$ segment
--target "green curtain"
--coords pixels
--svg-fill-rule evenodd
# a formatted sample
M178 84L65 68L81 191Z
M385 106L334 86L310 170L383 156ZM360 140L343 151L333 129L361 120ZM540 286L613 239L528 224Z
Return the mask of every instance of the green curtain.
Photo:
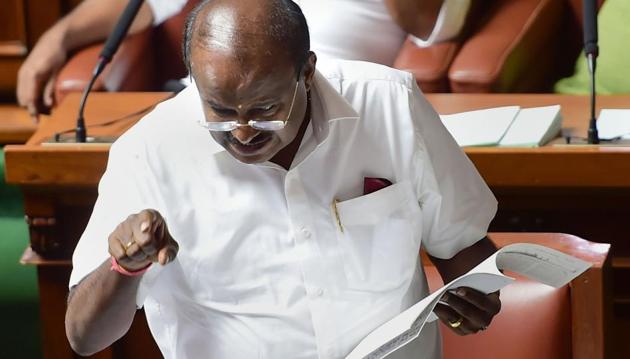
M600 54L597 59L596 80L596 90L598 94L630 94L630 0L606 0L603 5L598 15L598 30ZM571 94L588 94L590 90L590 78L585 58L582 53L576 63L575 74L570 77L562 79L556 83L555 88L556 93Z

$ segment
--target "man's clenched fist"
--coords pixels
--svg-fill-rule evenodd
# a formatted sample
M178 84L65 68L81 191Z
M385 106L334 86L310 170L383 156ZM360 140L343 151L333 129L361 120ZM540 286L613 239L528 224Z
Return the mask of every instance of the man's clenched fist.
M179 246L177 242L171 236L164 220L160 213L151 209L146 209L136 214L130 215L126 220L119 224L109 237L109 252L124 269L133 272L144 268L153 262L159 262L162 266L174 260L178 252Z

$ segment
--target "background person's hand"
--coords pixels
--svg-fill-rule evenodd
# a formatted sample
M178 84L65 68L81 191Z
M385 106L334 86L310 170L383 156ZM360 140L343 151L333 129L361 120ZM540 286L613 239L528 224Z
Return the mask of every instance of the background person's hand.
M490 324L494 316L500 312L501 304L498 291L487 295L471 288L465 287L460 287L453 291L447 291L440 300L448 304L438 303L433 312L452 330L459 335L466 335L476 333L481 330L485 330Z
M55 103L54 92L54 86L57 74L67 59L67 53L64 47L60 36L54 30L43 35L20 68L18 73L16 94L19 105L25 107L31 116L35 117L41 113L48 113L50 109Z
M136 271L141 269L153 262L158 262L162 265L172 262L175 258L179 249L178 243L173 239L169 232L166 224L159 212L151 209L147 209L135 214L129 216L126 220L119 224L109 237L109 253L115 258L119 265L129 271Z

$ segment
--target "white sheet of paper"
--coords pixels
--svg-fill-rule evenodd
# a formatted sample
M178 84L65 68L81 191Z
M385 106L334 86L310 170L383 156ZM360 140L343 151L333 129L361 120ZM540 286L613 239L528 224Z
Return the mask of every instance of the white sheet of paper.
M367 358L372 359L383 358L417 337L426 323L436 319L433 310L446 290L461 287L470 287L485 293L489 293L499 290L515 280L502 274L498 269L503 269L512 271L549 285L559 287L566 284L589 268L591 264L560 252L543 246L525 243L520 243L503 247L470 271L452 281L382 325L365 337L345 359L353 359Z
M561 122L560 105L555 105L551 106L539 107L521 109L504 136L499 143L499 146L505 146L536 147L542 145L555 137L559 132L561 128Z
M460 147L471 146L497 146L514 120L520 108L517 106L507 106L494 108L472 111L440 116L445 126Z
M600 139L612 139L620 136L625 139L630 138L630 109L602 109L596 122Z

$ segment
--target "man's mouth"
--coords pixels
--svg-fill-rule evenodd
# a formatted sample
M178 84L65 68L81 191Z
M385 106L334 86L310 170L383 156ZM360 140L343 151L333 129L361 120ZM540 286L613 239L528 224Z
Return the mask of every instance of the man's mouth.
M230 133L227 134L227 141L232 148L237 152L247 155L251 155L254 154L260 150L272 139L272 135L267 132L261 132L253 138L247 143L243 144Z

